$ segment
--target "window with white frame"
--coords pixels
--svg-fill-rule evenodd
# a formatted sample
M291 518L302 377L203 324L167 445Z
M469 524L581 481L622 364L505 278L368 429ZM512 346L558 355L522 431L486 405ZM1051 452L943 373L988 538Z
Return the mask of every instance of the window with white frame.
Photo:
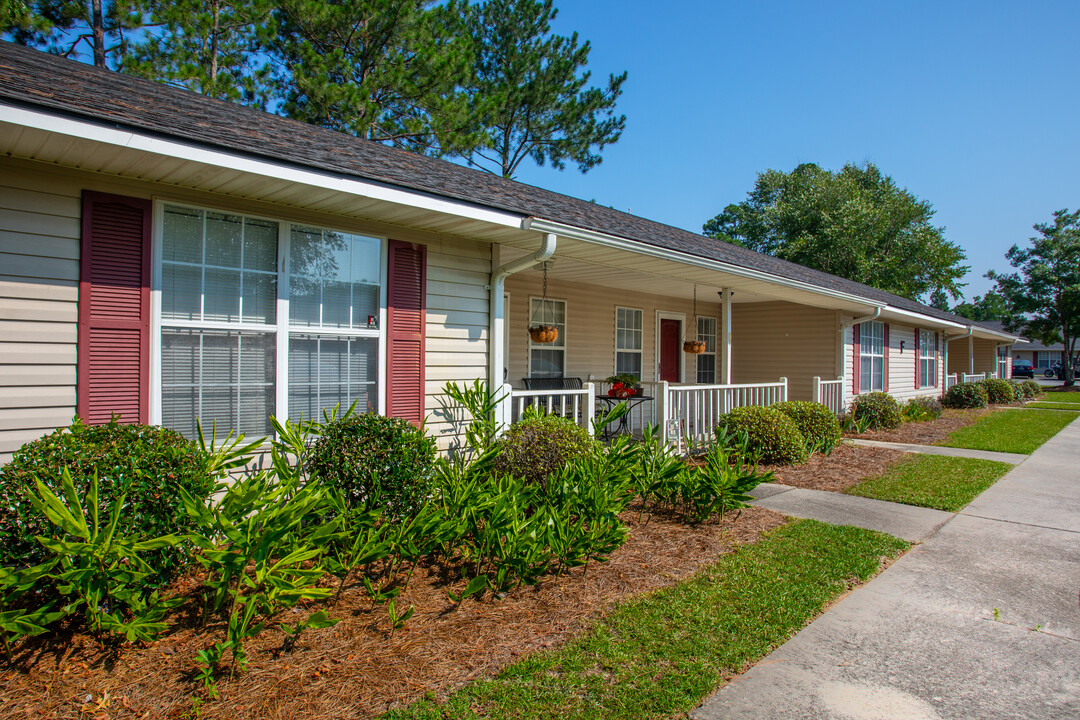
M860 324L860 392L879 391L884 390L884 370L885 356L884 333L884 323L872 321Z
M615 361L615 374L631 374L642 380L643 317L642 310L628 308L616 307L616 338Z
M554 342L539 344L529 340L529 373L531 377L564 377L566 365L566 302L561 300L530 298L530 325L555 325L558 330L558 337Z
M935 336L933 332L926 330L919 330L918 350L919 354L919 371L920 375L919 382L920 387L933 387L937 385L937 350Z
M163 207L160 276L160 375L162 424L193 437L197 417L207 430L216 422L218 435L231 430L257 437L271 433L270 415L318 417L324 409L356 403L359 411L377 410L382 243L381 239L202 209L168 205Z
M705 342L705 351L697 356L697 370L696 374L697 382L701 384L714 384L716 380L716 361L717 319L713 317L699 317L697 319L697 339Z
M1010 350L1008 346L997 346L997 355L998 377L1004 379L1009 377L1008 368Z

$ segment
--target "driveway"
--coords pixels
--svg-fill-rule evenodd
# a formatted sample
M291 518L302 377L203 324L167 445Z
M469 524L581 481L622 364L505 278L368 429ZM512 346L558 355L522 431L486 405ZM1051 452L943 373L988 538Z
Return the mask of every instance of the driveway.
M1075 720L1080 717L1080 605L1080 417L929 537L864 587L852 593L784 645L708 699L692 716L699 720L726 719L947 720L1005 718L1020 720Z

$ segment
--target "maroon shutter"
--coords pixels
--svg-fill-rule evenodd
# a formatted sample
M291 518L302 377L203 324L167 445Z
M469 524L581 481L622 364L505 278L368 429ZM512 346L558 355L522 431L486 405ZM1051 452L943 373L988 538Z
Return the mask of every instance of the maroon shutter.
M853 394L858 395L860 391L859 383L860 381L860 363L861 341L861 325L857 324L852 327L853 339L853 361L852 365L853 369Z
M426 246L390 240L388 261L387 394L387 415L404 418L419 426L424 421L425 373L426 269Z
M81 257L79 297L77 379L77 414L88 424L106 424L115 413L124 423L148 423L150 315L149 303L151 204L148 200L87 191L83 195Z
M915 342L914 340L915 370L915 376L914 385L915 389L920 389L921 385L920 371L921 369L921 337L919 328L915 328L914 332Z
M883 392L889 392L889 380L890 340L889 324L885 322L883 337L884 352L883 363Z

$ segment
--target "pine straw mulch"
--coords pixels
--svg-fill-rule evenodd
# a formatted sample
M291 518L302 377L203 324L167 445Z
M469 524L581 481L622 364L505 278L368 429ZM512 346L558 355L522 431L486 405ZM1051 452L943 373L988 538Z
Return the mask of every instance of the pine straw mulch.
M342 619L334 628L308 631L290 654L279 654L283 633L270 628L248 644L249 670L232 680L220 680L221 701L194 702L199 688L191 676L195 651L223 638L223 628L217 625L209 632L182 625L149 647L126 647L111 653L102 652L86 635L63 636L34 644L17 658L21 668L0 670L0 718L225 718L292 719L367 718L430 694L440 698L476 678L491 676L527 652L558 645L603 615L615 602L683 580L737 546L755 541L762 532L785 523L783 515L756 507L729 514L722 523L693 527L656 515L640 519L632 508L622 516L630 530L628 541L605 563L592 563L532 587L515 590L502 599L467 600L457 608L447 598L448 587L460 591L463 582L448 583L443 567L420 567L397 603L399 610L415 605L416 613L404 628L392 633L385 608L373 609L362 587L348 589L330 615ZM195 583L190 577L180 591L193 592Z
M844 433L845 437L901 443L932 445L945 440L954 431L974 423L980 418L996 410L998 406L989 408L969 410L945 409L940 417L932 421L914 422L904 422L897 429L868 431L860 434Z
M892 449L841 444L828 456L817 454L801 465L764 465L759 469L771 471L775 474L774 482L799 488L840 492L861 483L866 479L884 474L888 467L903 459L908 453Z

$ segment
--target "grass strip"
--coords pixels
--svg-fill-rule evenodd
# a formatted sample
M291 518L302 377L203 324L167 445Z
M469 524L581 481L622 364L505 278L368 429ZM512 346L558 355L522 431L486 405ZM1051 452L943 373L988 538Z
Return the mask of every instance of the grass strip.
M1038 400L1044 402L1063 403L1080 405L1080 392L1045 392L1039 396Z
M916 455L902 461L889 468L884 475L869 479L861 484L846 490L848 494L953 512L957 512L1009 471L1013 465L1000 462L967 458L927 455Z
M940 445L946 446L1014 453L1029 454L1039 447L1077 417L1069 413L1025 408L994 412L981 417L976 423L956 430Z
M832 599L878 572L883 558L898 556L909 544L888 535L849 526L834 526L802 519L772 531L757 542L740 547L694 577L664 590L622 603L591 630L557 650L529 655L490 680L478 681L454 693L444 705L427 699L383 716L393 720L554 717L575 719L620 720L663 718L692 709L725 680L769 652L811 621Z
M1039 408L1046 409L1065 410L1077 412L1080 412L1080 404L1037 401L1028 403L1025 407L1039 409Z

